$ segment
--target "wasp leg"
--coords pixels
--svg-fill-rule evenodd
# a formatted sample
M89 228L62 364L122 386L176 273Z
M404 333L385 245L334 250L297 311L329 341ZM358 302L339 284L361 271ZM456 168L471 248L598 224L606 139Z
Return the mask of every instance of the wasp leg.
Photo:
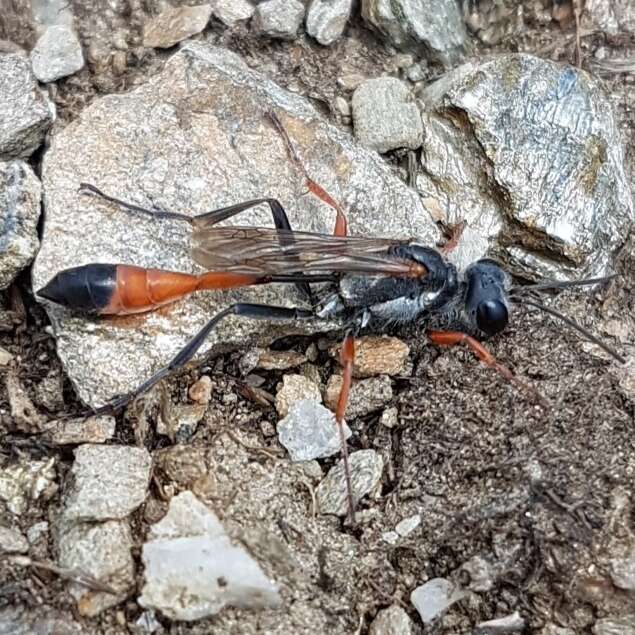
M355 517L354 510L355 504L353 496L347 445L343 426L344 420L344 416L348 402L352 380L352 374L355 355L355 347L353 334L348 333L344 339L340 354L340 362L343 368L342 383L335 413L341 444L342 455L345 475L350 520L355 524Z
M169 363L158 371L134 390L118 397L109 403L95 410L93 414L105 414L114 412L122 409L132 401L152 388L160 381L186 364L194 355L217 324L227 316L233 315L262 320L293 320L314 318L314 312L303 309L245 303L238 303L228 307L211 318L199 332L185 345Z
M543 406L547 405L543 397L533 388L516 377L511 370L502 364L479 342L474 338L464 333L449 331L436 331L432 330L427 332L429 338L432 343L443 346L450 346L464 344L468 346L476 356L480 360L486 365L493 369L509 382L529 394Z
M446 242L439 247L439 251L444 254L448 254L457 247L464 230L467 225L467 221L463 220L457 223L443 223L442 228L444 235L445 233Z
M346 216L340 205L317 183L309 176L305 166L300 159L296 151L286 130L277 115L272 111L268 111L267 115L271 120L284 141L288 156L304 177L308 190L336 211L336 219L333 236L344 237L348 235L348 224Z

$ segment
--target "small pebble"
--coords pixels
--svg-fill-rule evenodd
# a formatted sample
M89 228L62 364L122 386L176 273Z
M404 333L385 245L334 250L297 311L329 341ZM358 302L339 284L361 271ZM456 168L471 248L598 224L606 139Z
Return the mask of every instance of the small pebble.
M43 83L51 82L63 77L71 75L80 70L84 65L84 59L80 42L75 33L69 25L50 25L38 40L30 55L34 75Z
M248 21L252 16L255 10L254 6L247 0L215 0L212 5L212 12L215 17L227 26L231 28L242 22Z
M85 443L102 443L114 437L116 423L113 416L103 415L102 416L82 417L70 419L53 420L44 425L42 438L55 445L77 445Z
M354 92L352 102L352 107L355 135L361 144L382 153L399 148L417 149L421 145L423 137L423 128L421 116L407 84L396 78L388 77L365 80Z
M305 14L305 9L304 5L296 0L267 0L264 2L259 3L256 9L253 22L256 32L272 38L291 40L295 39Z
M345 98L341 96L337 96L335 99L335 109L341 116L345 117L349 117L351 113L351 108L349 102Z
M327 46L333 43L341 37L343 33L351 13L353 0L312 0L308 8L306 20L306 27L307 33L321 44Z
M288 414L278 423L277 430L280 443L287 449L292 461L304 461L331 456L341 451L341 442L338 427L333 413L315 400L308 399L294 402L290 407ZM351 436L351 432L344 421L344 434L347 439Z
M307 361L306 356L295 351L274 351L266 349L258 349L258 360L256 363L256 368L267 370L285 370L299 366Z
M353 452L349 456L349 462L351 477L352 493L355 504L365 496L375 491L380 483L383 470L383 458L378 452L370 449ZM348 513L348 503L343 462L341 459L328 473L317 488L316 493L320 513L344 516Z
M29 548L29 544L26 538L17 529L4 526L0 526L0 553L8 554L17 553L26 553Z
M393 545L396 544L400 537L398 533L395 531L389 531L382 534L382 539L389 544Z
M212 7L208 4L192 6L168 7L144 26L143 37L143 45L148 48L169 48L181 41L201 32L207 25L212 13Z
M441 578L436 578L429 581L413 590L410 597L412 603L417 610L424 624L427 625L445 612L451 605L465 597L466 593L455 586L451 581Z
M384 410L379 420L382 425L388 428L392 428L398 425L398 409L395 407L389 407Z
M486 559L479 555L475 555L466 562L461 568L467 572L470 578L469 588L476 592L488 592L493 588L495 580L495 572L491 563Z
M512 614L484 622L479 623L474 631L474 635L505 635L509 633L519 633L525 631L526 622L520 615L518 611Z
M302 375L294 374L283 376L283 384L276 394L275 405L276 409L281 417L285 417L289 412L291 405L296 402L302 400L312 400L318 403L322 403L322 397L319 387L312 381Z
M204 406L210 402L212 393L212 381L210 377L206 375L203 375L195 382L190 386L188 393L190 399L196 403Z
M5 349L1 347L0 348L0 367L6 366L7 365L13 360L13 356L10 352Z
M345 413L347 419L364 416L380 409L393 398L393 394L391 380L387 375L354 381L352 384L348 402ZM326 405L332 410L336 409L343 380L340 375L332 375L326 385L324 400Z
M353 372L354 377L362 378L380 375L398 375L404 372L409 353L409 346L398 338L385 336L365 336L355 339L355 356ZM341 345L335 345L328 351L331 356L338 359L340 354Z
M371 624L369 630L369 635L412 635L413 631L413 625L411 619L402 607L394 605L380 611Z
M420 525L421 521L421 515L417 514L404 519L396 525L395 529L398 534L403 537L407 536L411 533Z

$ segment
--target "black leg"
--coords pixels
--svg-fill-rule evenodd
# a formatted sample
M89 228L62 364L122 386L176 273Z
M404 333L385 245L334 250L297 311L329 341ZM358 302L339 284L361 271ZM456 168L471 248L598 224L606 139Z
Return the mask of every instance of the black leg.
M187 363L191 359L213 329L221 320L229 315L234 315L265 320L286 320L307 319L315 317L311 310L245 303L237 303L221 311L208 321L205 325L177 354L169 363L158 371L134 390L115 399L111 402L95 410L93 414L105 414L120 410L137 397L149 390L164 378Z

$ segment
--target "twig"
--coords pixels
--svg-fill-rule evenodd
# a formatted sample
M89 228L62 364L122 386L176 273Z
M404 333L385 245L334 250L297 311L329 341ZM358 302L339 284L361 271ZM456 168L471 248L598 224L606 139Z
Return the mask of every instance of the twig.
M576 53L576 66L581 69L582 57L581 53L580 32L581 1L581 0L573 0L573 9L575 20Z
M25 556L16 556L10 559L15 564L19 566L27 566L48 571L56 574L63 578L79 584L95 591L116 595L119 593L111 586L101 582L91 575L79 569L63 568L46 561L37 561Z

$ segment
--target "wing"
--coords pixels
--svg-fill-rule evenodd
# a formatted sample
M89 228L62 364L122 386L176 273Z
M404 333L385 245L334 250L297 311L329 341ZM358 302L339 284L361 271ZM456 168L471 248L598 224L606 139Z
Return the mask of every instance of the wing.
M406 241L358 237L339 237L306 232L288 232L271 228L247 227L213 227L194 230L192 256L198 264L211 271L223 271L259 275L283 275L296 273L315 274L343 273L399 275L414 275L413 263L389 255L389 248L409 243Z

